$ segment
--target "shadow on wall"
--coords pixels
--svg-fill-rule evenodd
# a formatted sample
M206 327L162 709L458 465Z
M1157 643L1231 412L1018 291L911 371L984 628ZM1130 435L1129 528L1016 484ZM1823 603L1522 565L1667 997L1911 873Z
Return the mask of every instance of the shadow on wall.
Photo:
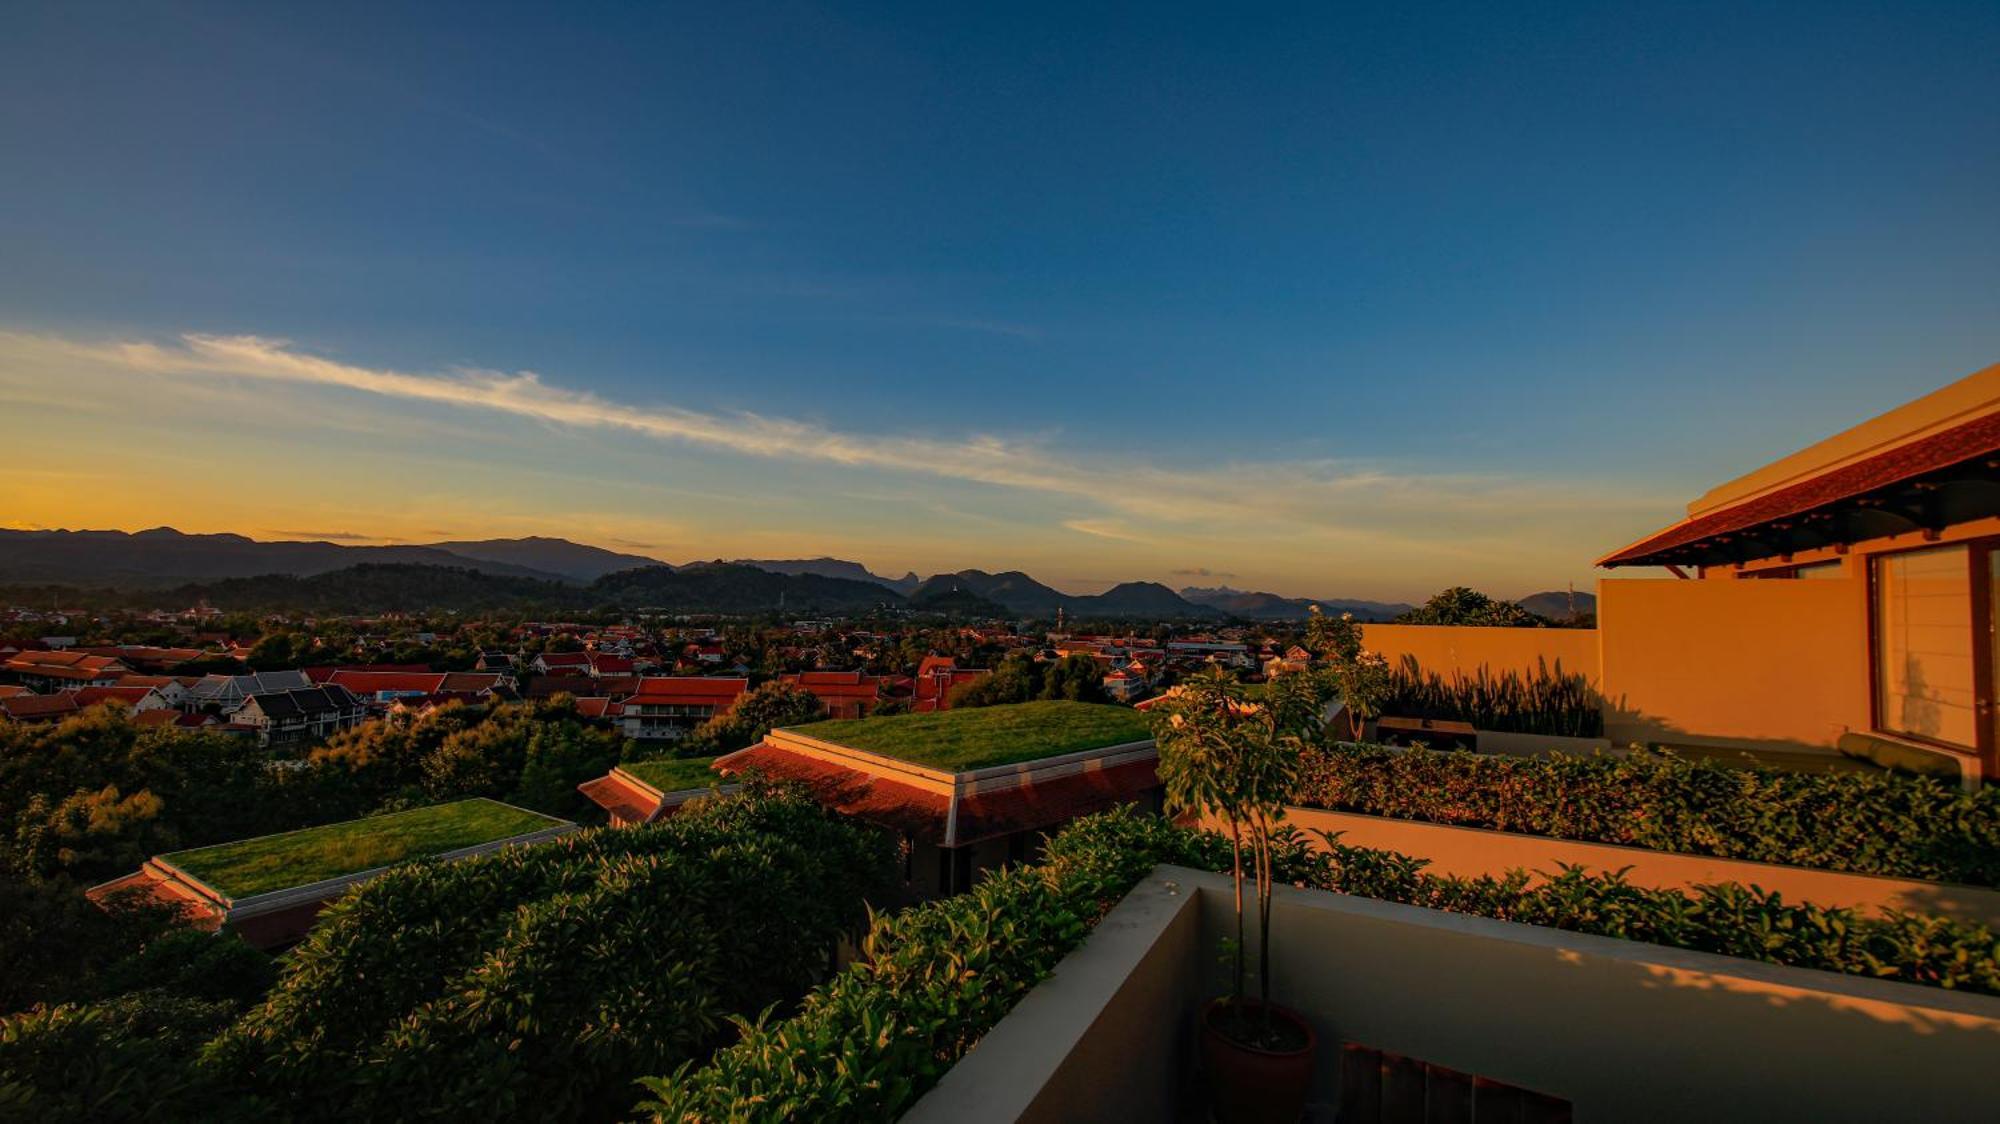
M1790 739L1703 735L1694 733L1664 718L1648 715L1630 704L1629 694L1604 700L1604 734L1615 744L1637 743L1641 744L1660 743L1726 750L1732 749L1806 755L1821 758L1839 758L1837 751L1825 744L1816 744Z
M1993 1106L1965 1080L2000 1056L2000 999L1735 959L1310 891L1282 894L1276 923L1274 996L1307 1012L1322 1036L1316 1101L1338 1104L1339 1043L1352 1041L1570 1100L1580 1120L1991 1120ZM1227 894L1203 892L1204 951L1227 930ZM1225 985L1216 964L1203 971L1209 994Z

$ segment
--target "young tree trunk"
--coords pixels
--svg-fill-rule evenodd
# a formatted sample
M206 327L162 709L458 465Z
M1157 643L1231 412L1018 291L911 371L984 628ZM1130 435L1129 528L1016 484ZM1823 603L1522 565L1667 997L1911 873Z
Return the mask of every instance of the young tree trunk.
M1239 1006L1244 996L1246 980L1244 959L1245 953L1244 936L1242 833L1240 824L1231 821L1232 865L1235 907L1236 945L1234 959L1234 996Z

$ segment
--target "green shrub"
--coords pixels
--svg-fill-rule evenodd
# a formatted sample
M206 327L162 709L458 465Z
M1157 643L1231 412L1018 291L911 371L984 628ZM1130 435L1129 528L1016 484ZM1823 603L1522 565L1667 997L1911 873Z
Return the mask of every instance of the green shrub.
M551 843L448 865L408 865L366 884L332 907L296 951L268 999L207 1049L204 1066L220 1080L255 1090L281 1116L291 1119L453 1117L595 1118L629 1106L634 1078L704 1055L718 1043L726 1016L793 1000L826 971L834 938L863 921L863 901L889 870L887 843L877 832L838 820L802 794L760 791L709 800L660 825L583 832Z
M195 1049L237 1011L233 1003L189 998L161 989L148 989L96 1004L41 1007L0 1021L0 1119L57 1122L204 1118L207 1087L205 1076L187 1063Z
M1738 768L1650 753L1625 758L1561 756L1543 759L1344 745L1307 750L1293 804L1308 807L1806 867L1993 886L2000 885L2000 787L1969 794L1933 779L1878 773L1811 774Z
M1594 738L1603 736L1601 698L1585 674L1564 672L1559 661L1552 667L1542 662L1532 676L1509 670L1494 674L1482 665L1471 678L1456 672L1448 679L1420 668L1414 658L1406 655L1391 675L1388 693L1379 710L1387 716L1466 722L1481 730L1552 736Z
M737 1019L742 1041L714 1054L707 1064L644 1080L654 1097L638 1107L657 1121L869 1121L894 1119L922 1096L1082 940L1094 924L1157 862L1224 872L1232 861L1229 839L1126 809L1078 820L1049 843L1045 865L1010 870L986 879L968 893L874 920L861 960L808 995L790 1018ZM1536 884L1526 872L1467 880L1428 875L1423 859L1337 844L1315 850L1293 829L1274 838L1274 875L1293 884L1511 921L1919 984L2000 994L2000 938L1982 925L1914 914L1863 916L1853 911L1782 902L1778 895L1731 884L1680 891L1637 888L1619 874L1594 875L1568 868Z

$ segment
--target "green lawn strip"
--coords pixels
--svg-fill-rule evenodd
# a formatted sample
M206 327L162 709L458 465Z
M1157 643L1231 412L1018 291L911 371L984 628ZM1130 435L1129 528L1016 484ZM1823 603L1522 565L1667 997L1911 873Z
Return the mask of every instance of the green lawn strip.
M920 765L956 772L999 766L1150 739L1150 722L1145 714L1125 707L1062 701L1046 701L918 714L815 723L802 734L845 747L878 753Z
M648 760L622 763L619 768L663 793L694 789L706 789L721 778L710 768L715 756L693 758Z
M486 799L471 799L164 855L165 860L234 900L285 889L558 826L563 821Z

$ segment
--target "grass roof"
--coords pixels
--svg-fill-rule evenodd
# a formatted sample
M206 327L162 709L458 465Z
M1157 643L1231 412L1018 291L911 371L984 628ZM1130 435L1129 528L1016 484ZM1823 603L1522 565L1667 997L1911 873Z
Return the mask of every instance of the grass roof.
M706 789L720 778L710 768L715 756L692 758L660 759L623 763L617 767L664 793L693 789Z
M289 888L559 826L558 819L481 798L427 807L169 854L161 857L232 900Z
M1148 716L1127 707L1062 701L1044 701L1008 705L815 723L801 733L834 744L877 753L924 766L957 772L1018 763L1152 738Z

